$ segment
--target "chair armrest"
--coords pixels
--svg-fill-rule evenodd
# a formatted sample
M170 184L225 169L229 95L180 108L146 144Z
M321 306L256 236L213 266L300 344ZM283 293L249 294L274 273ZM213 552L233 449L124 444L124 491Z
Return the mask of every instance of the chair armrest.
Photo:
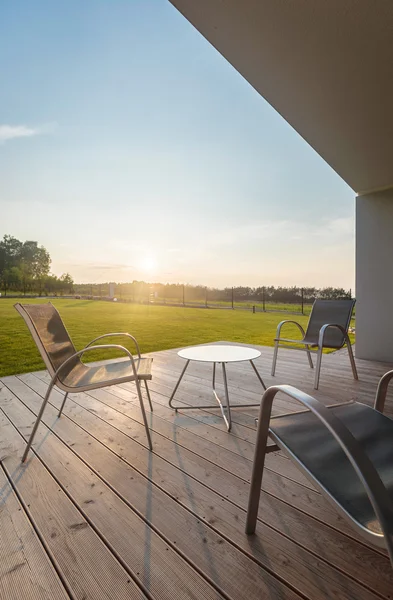
M380 380L378 384L374 405L374 409L382 413L383 413L386 397L387 391L390 381L393 377L393 369L384 374Z
M264 394L262 399L258 423L258 435L263 434L269 426L273 400L277 393L281 392L298 401L313 413L327 428L336 440L348 458L364 487L383 531L391 560L393 561L393 503L377 471L369 458L359 443L342 421L320 402L313 397L292 386L286 385L270 386Z
M284 320L279 323L277 327L275 342L280 340L280 336L281 328L282 328L284 324L286 324L290 323L296 325L300 331L304 340L305 334L305 332L303 328L299 323L292 320Z
M58 377L61 370L70 362L77 357L81 356L83 353L99 349L109 349L109 348L122 350L127 354L130 359L132 367L134 377L137 378L137 372L134 359L132 355L128 349L123 346L116 344L104 344L102 345L92 346L86 347L81 350L76 352L63 362L62 364L56 371L52 378L52 381L56 381L59 377Z
M345 342L344 343L350 344L350 341L347 330L339 324L335 324L331 323L332 324L326 324L321 327L319 334L318 343L318 347L323 348L323 344L325 336L326 331L330 328L337 328L340 330L344 337Z
M138 343L135 337L128 333L124 332L117 332L113 333L109 333L99 336L91 341L85 348L89 347L97 341L104 338L108 337L112 337L125 336L130 338L134 343L135 344L139 359L140 357L141 359L141 355Z

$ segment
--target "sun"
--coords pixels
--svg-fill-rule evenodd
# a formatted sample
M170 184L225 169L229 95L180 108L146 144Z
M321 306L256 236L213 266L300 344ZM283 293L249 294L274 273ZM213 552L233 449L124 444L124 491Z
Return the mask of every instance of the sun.
M147 255L149 256L144 256L138 263L138 269L142 272L147 274L151 274L155 272L157 269L158 265L158 261L156 257L152 255Z

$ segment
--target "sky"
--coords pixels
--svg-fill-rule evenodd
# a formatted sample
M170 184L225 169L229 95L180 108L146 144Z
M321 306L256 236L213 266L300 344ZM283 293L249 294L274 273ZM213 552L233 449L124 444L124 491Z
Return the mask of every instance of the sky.
M21 240L36 240L48 249L52 258L52 272L59 276L68 270L77 282L92 282L144 280L222 286L253 285L354 286L354 192L167 0L29 0L0 0L0 236L11 234Z

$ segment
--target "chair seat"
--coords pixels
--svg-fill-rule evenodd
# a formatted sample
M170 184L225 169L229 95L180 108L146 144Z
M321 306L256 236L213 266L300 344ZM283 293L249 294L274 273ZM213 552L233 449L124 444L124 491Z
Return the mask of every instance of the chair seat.
M298 344L303 345L309 344L311 343L306 341L303 339L297 339L279 338L274 338L274 342L275 341Z
M131 362L128 358L127 360L118 360L106 363L105 365L92 366L83 363L79 361L65 377L60 382L67 388L77 388L81 391L122 383L135 380L132 368ZM137 370L138 379L143 380L152 380L151 369L153 358L136 358L134 359Z
M309 338L305 337L306 338L300 339L275 338L274 341L297 344L303 345L307 345L310 347L317 348L318 346L318 341L313 338ZM323 347L326 348L332 348L336 349L341 347L342 346L332 345L327 344L329 343L324 343Z
M326 427L311 411L270 419L270 435L281 448L286 449L313 481L324 489L344 512L370 532L381 535L382 531L366 492L344 451ZM393 420L368 406L356 402L330 409L346 426L359 443L372 462L393 501Z

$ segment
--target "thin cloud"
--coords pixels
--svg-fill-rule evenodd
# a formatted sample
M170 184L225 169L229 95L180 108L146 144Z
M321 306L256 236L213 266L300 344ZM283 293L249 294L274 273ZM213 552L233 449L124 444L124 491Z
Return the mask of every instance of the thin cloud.
M111 264L89 263L68 263L69 268L82 267L87 269L96 270L112 270L121 269L128 270L134 268L132 265L124 264L117 264L115 263Z
M4 124L0 125L0 144L7 142L7 141L19 138L33 137L33 136L52 133L57 125L53 123L49 123L38 127L31 127L24 125L14 125Z

